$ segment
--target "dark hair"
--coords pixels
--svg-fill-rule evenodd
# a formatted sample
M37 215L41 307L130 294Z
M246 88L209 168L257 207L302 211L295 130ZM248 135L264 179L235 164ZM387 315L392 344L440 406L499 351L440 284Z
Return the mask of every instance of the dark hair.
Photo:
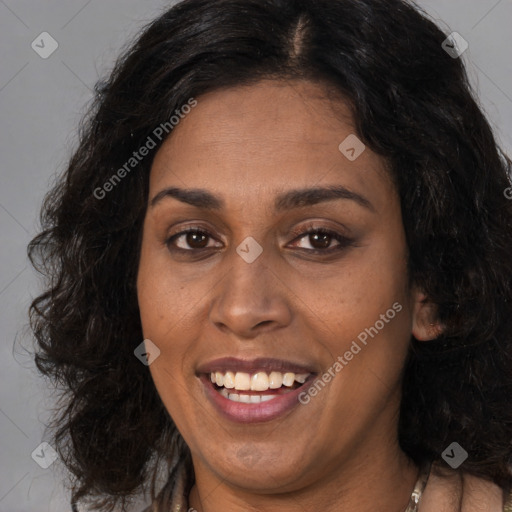
M61 179L47 197L41 215L42 231L28 246L32 263L49 279L46 291L31 304L31 322L38 344L36 366L59 385L67 399L54 423L56 447L74 476L74 499L89 497L102 507L126 504L129 496L151 479L154 494L156 469L169 462L172 452L186 458L189 451L160 400L148 370L132 353L143 340L135 286L142 227L148 197L148 179L153 157L162 141L120 181L112 178L155 131L194 97L229 86L254 84L263 79L315 81L339 92L352 108L358 137L386 161L401 199L403 221L408 244L410 282L419 286L436 307L445 331L436 340L420 343L412 337L404 376L399 431L400 446L417 464L440 459L442 451L455 440L470 454L460 469L505 487L511 483L512 415L509 398L512 394L512 202L505 198L512 162L501 152L472 92L461 59L452 58L441 46L447 36L417 7L400 0L184 0L153 21L117 63L109 79L97 87L97 96L80 129L80 143ZM110 179L108 198L101 191Z

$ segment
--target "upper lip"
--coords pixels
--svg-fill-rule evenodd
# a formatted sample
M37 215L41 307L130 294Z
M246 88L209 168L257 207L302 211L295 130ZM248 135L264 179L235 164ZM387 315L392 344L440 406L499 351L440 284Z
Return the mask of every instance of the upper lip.
M201 365L197 368L197 372L205 374L220 371L218 372L230 371L237 372L237 371L250 373L278 371L283 373L292 372L297 374L316 373L315 369L310 366L279 359L271 358L241 359L233 357L225 357L209 361Z

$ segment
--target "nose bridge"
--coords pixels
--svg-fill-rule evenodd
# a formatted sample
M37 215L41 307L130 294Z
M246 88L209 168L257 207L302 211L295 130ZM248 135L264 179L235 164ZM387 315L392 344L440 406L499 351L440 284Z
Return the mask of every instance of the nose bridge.
M290 321L291 316L285 290L276 275L271 269L271 262L270 253L262 251L257 255L258 250L253 241L245 239L231 254L229 260L229 269L219 285L215 294L210 312L210 319L217 327L231 330L239 336L251 337L258 329L263 328L267 329L285 325Z
M253 303L255 306L267 302L275 290L273 285L265 286L268 280L268 274L272 272L269 267L270 264L268 256L262 254L254 260L246 260L236 251L230 259L230 269L225 278L225 283L226 293L224 298L236 299L238 304ZM247 243L243 242L237 249L237 251L247 251L249 256L252 249L247 250Z

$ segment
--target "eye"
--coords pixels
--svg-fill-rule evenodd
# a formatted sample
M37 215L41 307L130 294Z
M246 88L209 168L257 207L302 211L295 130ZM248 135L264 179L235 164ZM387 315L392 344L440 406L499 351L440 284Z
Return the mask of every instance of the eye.
M354 241L346 237L341 234L326 228L310 227L307 231L299 233L296 239L304 245L298 247L308 252L319 253L328 253L343 249L348 246L352 245Z
M348 246L352 245L354 241L335 231L329 229L310 226L306 226L294 232L294 245L305 252L326 254L344 249ZM173 235L166 240L166 244L170 251L187 252L192 253L220 247L220 245L216 245L214 237L205 229L193 228L189 228L181 231Z
M211 248L216 246L208 246L208 243L214 239L211 234L204 230L194 228L190 229L184 230L172 236L166 240L166 245L171 249L182 251L197 251Z

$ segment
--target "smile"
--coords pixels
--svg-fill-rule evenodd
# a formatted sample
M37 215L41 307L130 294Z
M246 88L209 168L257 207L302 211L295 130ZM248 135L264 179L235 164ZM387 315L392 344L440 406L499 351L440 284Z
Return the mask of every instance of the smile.
M317 372L315 368L280 360L264 358L250 361L230 357L215 360L199 367L197 375L203 387L204 392L211 405L224 418L237 423L254 423L271 421L285 414L300 404L298 397L303 392L313 383Z
M309 373L296 374L292 372L285 373L274 371L269 373L263 372L258 372L252 375L245 372L211 372L210 377L211 382L215 385L215 389L224 397L235 402L255 404L272 400L283 394L286 394L303 385L311 374Z

